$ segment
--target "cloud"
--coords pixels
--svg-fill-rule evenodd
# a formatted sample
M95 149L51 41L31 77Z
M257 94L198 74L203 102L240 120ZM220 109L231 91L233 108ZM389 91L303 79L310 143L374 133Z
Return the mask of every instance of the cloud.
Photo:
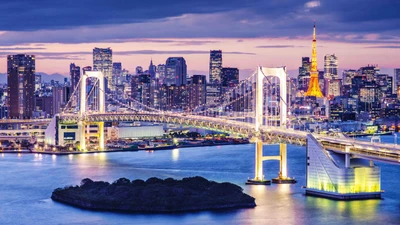
M308 8L313 8L321 6L320 5L320 1L312 1L305 3L305 7Z
M378 34L382 36L400 36L400 28L396 25L400 23L400 1L381 0L337 0L333 1L325 0L316 1L302 0L269 1L251 0L231 0L228 4L221 0L199 0L183 1L179 0L159 1L133 1L115 0L112 5L106 0L94 0L80 1L76 0L60 1L36 0L35 4L31 4L31 0L17 0L1 4L2 18L0 22L0 45L9 46L35 43L39 44L48 43L62 43L66 44L87 43L121 43L133 40L140 42L163 43L169 43L173 46L180 45L196 45L211 44L206 42L175 42L170 39L183 38L246 38L265 37L276 38L285 37L294 38L311 34L313 20L317 20L318 34L324 34L328 37L352 35ZM343 42L356 42L355 39L338 38L333 40ZM371 40L366 42L379 43L381 39ZM24 21L19 24L14 21ZM327 40L330 38L322 37Z
M400 49L400 46L392 45L388 45L384 46L368 46L364 48L375 48L390 49Z
M256 46L256 48L300 48L305 47L307 46L303 46L289 45L265 45L261 46Z
M48 48L40 47L0 47L0 51L7 51L22 50L20 51L25 50L44 50Z

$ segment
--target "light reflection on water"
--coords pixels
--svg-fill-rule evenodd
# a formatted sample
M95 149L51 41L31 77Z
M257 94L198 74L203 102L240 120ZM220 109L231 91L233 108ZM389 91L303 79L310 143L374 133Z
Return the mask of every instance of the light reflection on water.
M254 165L254 145L239 145L215 147L191 148L150 152L141 151L137 152L85 154L58 156L35 154L2 154L0 161L0 170L8 172L2 174L2 187L0 191L0 224L44 224L38 221L46 221L46 224L359 224L394 224L399 222L400 194L396 192L400 184L399 179L391 179L393 174L400 174L400 166L382 164L382 187L385 191L384 200L351 201L345 202L313 197L304 196L304 190L300 187L305 185L305 148L288 145L288 175L296 177L298 183L292 185L250 186L243 185L246 179L253 175ZM245 192L256 198L257 207L253 209L245 209L210 212L200 212L162 215L158 214L152 215L128 214L82 210L55 202L50 199L51 193L55 188L79 184L81 180L87 177L97 180L103 180L111 182L121 177L125 177L129 179L147 179L154 176L162 178L172 177L177 179L197 175L220 182L226 181L241 185ZM264 162L265 177L269 178L276 177L280 163L271 162ZM266 154L278 154L278 146L266 146Z

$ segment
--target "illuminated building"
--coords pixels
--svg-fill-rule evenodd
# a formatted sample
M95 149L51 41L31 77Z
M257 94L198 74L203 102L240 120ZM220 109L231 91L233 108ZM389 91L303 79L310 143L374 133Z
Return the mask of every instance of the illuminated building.
M302 65L303 66L299 67L298 84L298 90L301 90L306 91L308 87L310 78L310 74L311 64L309 57L302 57Z
M39 74L35 74L35 92L39 90L41 87L41 75Z
M151 79L155 79L156 77L156 71L157 67L154 65L153 64L152 59L149 66L149 71L148 69Z
M75 65L76 64L72 63L70 65L70 72L71 86L72 90L75 90L75 88L79 82L81 76L80 71L80 67Z
M324 78L327 79L338 79L338 58L335 54L331 55L327 54L324 58Z
M331 100L335 97L340 96L341 94L341 87L342 85L341 80L337 79L325 79L325 93L326 97L330 99Z
M137 66L135 70L136 70L136 75L139 75L143 73L143 68L141 66Z
M157 67L156 73L156 77L159 79L160 83L164 83L165 75L165 64L159 64Z
M93 71L101 71L104 75L106 83L105 89L108 90L114 91L115 89L115 83L113 82L112 75L112 52L111 48L94 48L93 51Z
M210 50L210 58L209 77L209 82L212 83L221 83L221 79L222 61L222 51L220 50Z
M187 68L185 59L182 57L171 57L167 59L165 67L165 72L166 70L165 77L165 84L168 86L174 85L177 86L181 86L186 84L187 82Z
M239 70L236 68L231 68L227 67L229 68L222 68L221 73L221 83L223 87L233 87L239 84Z
M204 75L193 75L190 80L188 87L189 91L189 108L193 110L194 109L198 106L206 103L206 76Z
M394 84L393 89L393 93L397 93L400 92L400 68L396 68L395 70L394 68L393 84ZM400 98L400 96L398 93L398 98Z
M320 89L318 77L317 62L316 40L316 27L314 23L313 35L312 50L311 70L310 71L310 81L307 92L306 91L305 96L311 96L320 97L324 97Z
M35 55L30 55L18 54L16 55L8 55L7 60L7 78L8 86L9 108L9 118L16 118L23 119L32 118L35 105Z

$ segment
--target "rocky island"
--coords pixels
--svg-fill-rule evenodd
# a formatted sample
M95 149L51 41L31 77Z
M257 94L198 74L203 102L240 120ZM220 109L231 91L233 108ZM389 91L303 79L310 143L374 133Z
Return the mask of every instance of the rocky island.
M128 178L121 178L115 181L111 184L103 181L93 181L88 178L82 180L80 186L70 186L63 188L58 188L53 191L51 198L56 201L87 209L132 212L157 213L163 213L206 210L240 208L250 208L256 206L254 198L244 193L242 188L234 184L225 182L219 183L198 176L196 177L184 178L180 180L169 178L165 180L153 177L145 181L139 179L130 181Z

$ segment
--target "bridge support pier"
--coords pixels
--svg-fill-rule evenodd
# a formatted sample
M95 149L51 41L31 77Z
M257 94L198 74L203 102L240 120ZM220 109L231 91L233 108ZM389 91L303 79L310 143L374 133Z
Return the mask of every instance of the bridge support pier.
M85 124L81 119L78 123L78 130L80 137L79 149L80 151L84 151L86 148L86 126Z
M99 146L99 150L104 150L105 148L104 130L104 122L99 122L98 124L99 140L98 138Z
M255 143L255 178L253 179L248 179L246 183L248 185L267 185L271 184L271 181L270 180L266 180L264 179L263 170L263 163L264 159L263 154L263 143L261 139L257 137Z
M290 183L296 183L296 180L293 178L288 177L287 172L287 144L281 143L280 144L280 171L277 178L273 178L272 181L274 183L281 184Z

